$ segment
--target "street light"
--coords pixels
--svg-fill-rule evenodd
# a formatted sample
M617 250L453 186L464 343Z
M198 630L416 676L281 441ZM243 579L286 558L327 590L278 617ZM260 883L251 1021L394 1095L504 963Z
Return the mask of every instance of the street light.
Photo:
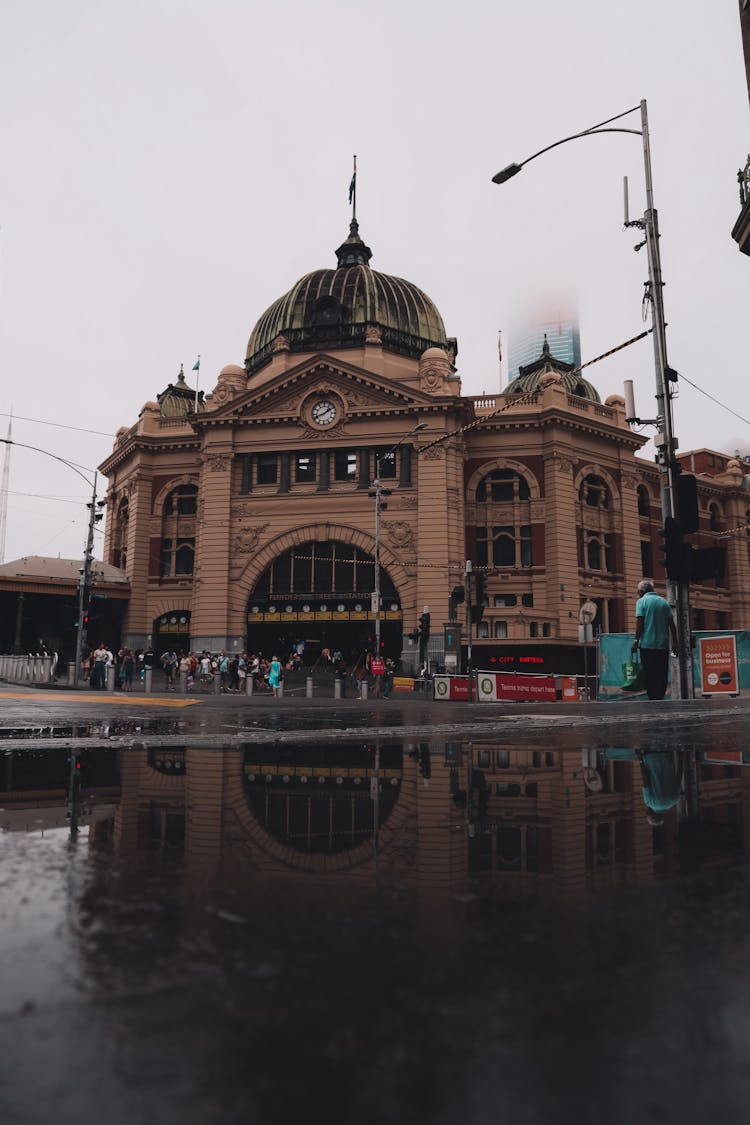
M46 455L67 466L79 475L92 489L92 499L87 504L89 515L87 542L82 566L79 572L78 609L76 631L75 667L74 686L78 687L78 679L81 662L82 649L86 631L84 624L84 617L86 597L90 585L94 527L103 514L96 509L104 502L97 504L96 495L97 472L94 472L93 481L88 478L75 463L41 448L18 442L9 438L0 438L0 442Z
M579 138L613 132L631 133L642 136L646 194L646 209L641 219L629 223L626 211L625 226L635 226L644 231L648 256L650 305L654 342L657 413L655 421L657 429L655 440L656 460L660 473L662 511L664 520L670 517L679 519L677 483L679 468L674 456L677 445L673 427L671 383L677 383L677 373L668 366L659 242L658 213L654 207L647 109L645 98L639 105L589 128L548 145L520 163L510 163L492 178L494 183L501 184L518 174L524 166L553 148ZM671 602L676 612L680 698L693 698L693 689L690 647L689 589L687 580L672 581L668 577L667 582ZM640 110L641 129L607 128L610 124Z
M375 545L374 568L374 585L373 598L375 617L375 647L376 655L380 657L381 612L380 577L380 518L383 507L382 499L383 495L390 495L390 490L384 488L381 478L381 465L390 457L394 455L403 442L414 434L427 428L427 422L420 422L414 426L412 430L405 434L384 454L376 458L374 488L368 495L375 500Z

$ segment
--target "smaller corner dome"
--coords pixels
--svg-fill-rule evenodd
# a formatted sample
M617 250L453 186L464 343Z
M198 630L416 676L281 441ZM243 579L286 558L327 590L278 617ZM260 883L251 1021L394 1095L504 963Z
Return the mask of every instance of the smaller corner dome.
M164 391L157 395L157 400L160 414L164 418L185 418L190 414L205 409L203 401L203 392L197 392L186 384L183 365L181 365L176 384L170 383Z
M226 377L234 377L239 376L244 379L246 376L245 369L237 364L228 364L222 368L219 374L219 378Z
M545 335L543 349L538 359L528 365L520 367L518 376L509 383L505 391L506 395L535 393L539 388L550 384L552 380L542 378L550 373L555 375L568 394L601 404L600 396L593 385L581 376L580 369L571 364L557 358L551 352Z
M445 350L439 347L429 347L424 351L420 357L422 361L437 360L446 360L450 363L450 358Z

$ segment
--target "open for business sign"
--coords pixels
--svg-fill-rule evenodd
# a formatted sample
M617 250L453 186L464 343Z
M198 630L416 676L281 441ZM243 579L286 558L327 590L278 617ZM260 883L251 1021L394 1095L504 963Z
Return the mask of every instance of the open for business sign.
M698 638L702 691L702 695L725 694L739 694L736 639L732 633L719 636Z

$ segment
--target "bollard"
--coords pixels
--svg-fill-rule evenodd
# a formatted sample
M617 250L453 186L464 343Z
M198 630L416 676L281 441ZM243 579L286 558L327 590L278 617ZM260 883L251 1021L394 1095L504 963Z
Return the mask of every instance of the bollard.
M213 674L213 690L214 694L221 694L221 674L217 672Z
M144 670L144 693L151 694L153 690L152 682L153 678L153 667L146 667Z
M283 697L284 691L284 684L283 679L278 683L277 693L277 697L279 698Z
M71 662L68 662L67 671L67 685L70 687L74 687L76 682L76 665L75 660Z
M306 679L306 698L313 698L313 677L309 675ZM340 682L336 679L336 684L340 691ZM335 696L336 699L340 696Z
M245 690L247 695L252 697L254 689L254 677L249 671L246 678L246 683Z
M337 676L334 680L334 699L337 700L341 699L341 689L342 685L341 678Z
M114 692L115 682L115 674L116 670L114 665L106 667L106 690L110 692Z
M187 670L180 670L179 675L179 690L181 694L187 694L187 682L188 674Z
M366 680L362 680L360 685L361 695L361 699L366 700L368 699L368 684Z

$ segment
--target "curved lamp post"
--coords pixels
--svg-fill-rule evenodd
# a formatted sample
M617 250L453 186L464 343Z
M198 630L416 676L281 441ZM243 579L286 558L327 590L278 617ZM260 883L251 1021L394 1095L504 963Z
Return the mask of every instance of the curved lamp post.
M654 209L647 108L647 100L642 100L639 105L589 128L548 145L521 162L509 164L492 178L493 183L501 184L518 174L525 165L552 149L575 139L614 132L635 134L642 136L646 194L646 209L642 218L629 223L626 213L626 226L635 226L643 230L648 254L649 292L654 343L657 413L655 442L657 463L660 473L662 511L664 519L671 517L679 520L677 482L679 471L675 458L677 443L673 427L671 382L677 382L677 373L668 366L659 243L658 212ZM668 579L667 584L676 613L680 698L685 699L694 697L690 646L689 589L687 580L673 581ZM641 129L609 128L612 123L640 111Z
M416 433L427 428L427 422L422 422L415 425L410 431L406 433L385 453L376 459L375 468L375 478L373 482L373 489L368 493L369 497L375 499L375 546L374 569L374 586L373 597L375 617L375 654L380 658L381 615L380 572L380 520L381 512L385 506L382 500L383 496L390 496L390 489L384 488L381 478L381 466L389 457L393 456L404 441Z
M95 471L93 481L83 473L77 465L66 459L41 448L18 442L9 438L0 438L0 442L46 455L65 465L79 475L92 489L92 499L87 504L89 511L89 518L86 548L80 574L78 594L78 611L77 618L74 686L78 688L82 649L86 632L83 620L87 595L90 585L94 527L101 515L97 510L96 489L97 475Z

